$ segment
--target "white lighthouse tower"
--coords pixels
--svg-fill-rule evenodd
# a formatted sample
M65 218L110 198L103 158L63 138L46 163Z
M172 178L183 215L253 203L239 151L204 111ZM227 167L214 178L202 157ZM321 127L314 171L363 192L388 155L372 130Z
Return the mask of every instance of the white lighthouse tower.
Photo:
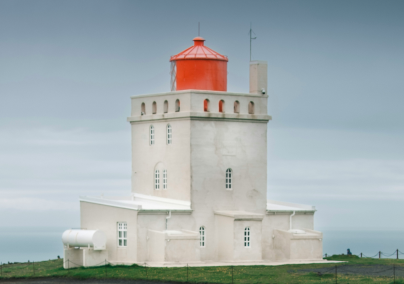
M263 61L250 61L250 93L227 93L227 66L228 58L205 46L203 37L194 38L194 45L171 58L172 74L171 91L166 93L131 96L132 111L129 118L132 134L132 191L128 196L116 198L100 197L80 197L82 230L97 230L105 233L106 241L103 257L107 254L110 263L147 263L151 265L169 265L173 263L243 263L247 262L268 263L276 261L322 261L322 234L314 230L313 218L315 210L313 206L294 204L267 200L267 123L272 119L267 113L267 64ZM73 254L72 249L65 244L65 256ZM92 250L91 243L81 250Z

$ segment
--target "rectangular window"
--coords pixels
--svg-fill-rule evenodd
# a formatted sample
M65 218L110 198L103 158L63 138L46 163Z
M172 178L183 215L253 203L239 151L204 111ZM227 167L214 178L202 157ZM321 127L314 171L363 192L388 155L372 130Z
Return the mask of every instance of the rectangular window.
M154 145L155 143L155 139L154 126L150 126L150 145Z
M163 171L163 189L167 189L167 171L165 168Z
M159 170L155 170L155 189L158 190L160 189L160 177Z
M171 125L167 125L167 144L172 144L172 129Z
M205 239L206 241L205 233L205 229L203 226L199 228L200 238L200 247L205 247Z
M250 247L250 228L248 227L246 227L244 231L244 247Z
M226 172L226 189L232 189L232 171L231 169L227 169Z
M118 246L121 247L126 247L127 245L127 224L125 223L118 223Z

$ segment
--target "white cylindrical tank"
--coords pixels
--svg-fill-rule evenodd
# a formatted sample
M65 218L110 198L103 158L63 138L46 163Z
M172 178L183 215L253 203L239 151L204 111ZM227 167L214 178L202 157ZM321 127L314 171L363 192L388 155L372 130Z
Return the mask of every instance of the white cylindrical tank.
M107 239L105 233L99 230L87 230L71 229L65 231L62 235L62 241L65 246L80 247L93 247L94 250L102 250L106 249L106 243Z

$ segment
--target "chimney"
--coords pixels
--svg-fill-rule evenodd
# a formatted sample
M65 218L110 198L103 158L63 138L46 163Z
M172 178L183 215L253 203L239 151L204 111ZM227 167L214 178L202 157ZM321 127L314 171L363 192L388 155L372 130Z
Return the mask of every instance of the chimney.
M262 94L263 95L267 94L267 62L265 61L251 61L250 64L250 93L258 94Z

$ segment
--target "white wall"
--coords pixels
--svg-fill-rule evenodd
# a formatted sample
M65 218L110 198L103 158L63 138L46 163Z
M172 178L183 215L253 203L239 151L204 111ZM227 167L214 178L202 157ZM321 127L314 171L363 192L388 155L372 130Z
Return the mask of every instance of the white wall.
M120 208L108 206L85 202L80 202L81 228L83 229L94 230L98 229L104 232L107 238L107 243L106 245L110 261L137 262L137 216L138 212L134 210ZM127 247L118 247L118 238L117 223L120 222L127 222L127 237L128 235Z

